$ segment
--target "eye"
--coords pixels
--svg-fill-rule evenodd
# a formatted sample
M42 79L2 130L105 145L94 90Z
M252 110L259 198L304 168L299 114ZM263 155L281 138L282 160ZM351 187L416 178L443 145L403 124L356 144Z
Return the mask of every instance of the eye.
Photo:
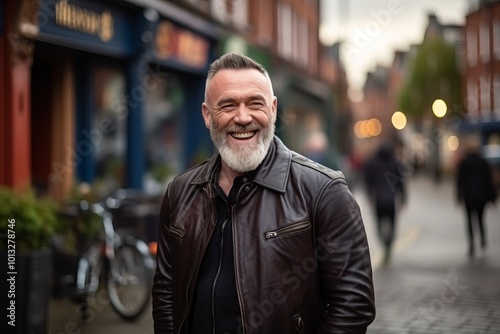
M220 107L221 112L222 111L226 111L225 112L229 111L234 110L235 106L235 104L225 104Z
M264 106L263 102L259 101L252 101L249 105L250 108L254 109L258 109L263 107Z

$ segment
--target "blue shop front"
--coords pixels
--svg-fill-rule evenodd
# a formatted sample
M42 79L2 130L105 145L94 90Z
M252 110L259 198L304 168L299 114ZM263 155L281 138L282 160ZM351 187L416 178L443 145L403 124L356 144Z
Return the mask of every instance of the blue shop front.
M199 31L168 18L166 8L145 8L136 3L108 1L60 0L41 0L38 14L39 32L36 38L32 69L31 91L32 111L31 131L33 184L58 198L68 195L75 186L83 182L90 184L104 195L120 188L132 188L162 193L171 178L190 166L207 158L213 150L208 132L205 128L201 115L206 72L211 61L216 37L216 31L206 27Z

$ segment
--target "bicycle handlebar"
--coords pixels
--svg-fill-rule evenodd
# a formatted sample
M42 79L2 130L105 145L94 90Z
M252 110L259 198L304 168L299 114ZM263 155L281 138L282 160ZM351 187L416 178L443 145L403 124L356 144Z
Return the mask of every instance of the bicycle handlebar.
M111 210L116 210L129 205L135 205L140 203L140 201L134 198L131 198L131 193L127 191L123 189L118 191L114 195L108 196L104 199L96 202L91 202L87 200L71 201L65 203L61 212L63 214L71 217L75 217L85 212L91 212L101 216L106 212L108 212Z

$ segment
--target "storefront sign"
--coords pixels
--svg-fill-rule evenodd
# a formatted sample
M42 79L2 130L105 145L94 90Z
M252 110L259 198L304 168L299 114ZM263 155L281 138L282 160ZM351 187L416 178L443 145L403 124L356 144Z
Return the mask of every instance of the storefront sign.
M56 4L55 13L55 20L57 25L70 29L80 31L92 35L97 36L104 42L110 41L114 33L114 23L112 14L108 9L101 12L93 11L73 4L69 4L67 0L61 0Z
M160 59L174 59L188 66L196 68L204 68L207 64L208 59L209 43L207 39L188 30L179 27L168 21L161 21L158 26L156 32L154 48L156 56Z
M40 0L40 8L37 16L40 29L39 39L58 44L95 52L120 56L130 55L138 44L134 39L137 35L134 31L138 25L138 20L141 16L129 8L118 6L115 2L82 0Z

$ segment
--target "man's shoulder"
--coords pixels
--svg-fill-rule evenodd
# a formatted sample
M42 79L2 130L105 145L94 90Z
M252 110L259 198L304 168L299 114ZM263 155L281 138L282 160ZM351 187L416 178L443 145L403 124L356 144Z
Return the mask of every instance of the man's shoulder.
M297 153L292 151L292 162L297 168L301 168L306 170L310 173L318 173L323 175L333 180L345 180L344 174L340 171L334 170L316 162L305 157Z
M174 185L184 185L197 182L201 183L205 179L208 174L209 164L210 160L206 160L194 166L193 166L182 172L175 177L173 179L171 183Z

